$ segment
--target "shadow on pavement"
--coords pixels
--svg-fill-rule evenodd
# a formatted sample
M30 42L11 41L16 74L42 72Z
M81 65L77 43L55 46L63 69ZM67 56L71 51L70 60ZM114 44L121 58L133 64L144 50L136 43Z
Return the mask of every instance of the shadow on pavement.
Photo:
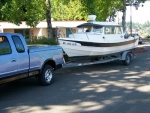
M0 112L3 113L64 113L150 113L150 66L149 68L150 62L150 55L149 51L150 47L149 45L144 45L148 50L148 51L137 55L137 58L132 61L131 65L127 66L122 65L122 63L118 61L109 63L80 67L73 68L63 69L56 71L55 82L51 85L46 87L38 86L36 80L32 78L26 79L0 86L1 93L0 94Z

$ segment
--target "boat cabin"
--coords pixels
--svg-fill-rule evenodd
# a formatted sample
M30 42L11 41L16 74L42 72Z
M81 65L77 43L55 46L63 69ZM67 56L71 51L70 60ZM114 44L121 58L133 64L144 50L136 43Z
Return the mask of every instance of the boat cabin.
M78 26L77 25L78 29L78 33L79 32L83 31L81 32L88 32L99 33L103 34L101 33L106 34L122 34L122 31L121 26L116 23L112 22L91 22L93 23L88 22L90 23L85 23Z
M122 40L121 38L125 37L124 36L123 31L121 25L118 24L114 22L88 22L83 24L82 24L78 26L77 25L77 29L76 32L73 33L69 35L69 38L75 38L84 40L101 41L99 40L103 41L102 40L106 42L114 42Z

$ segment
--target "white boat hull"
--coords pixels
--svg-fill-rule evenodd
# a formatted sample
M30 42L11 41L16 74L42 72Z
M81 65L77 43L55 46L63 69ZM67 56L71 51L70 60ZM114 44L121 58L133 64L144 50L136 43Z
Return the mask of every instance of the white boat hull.
M134 49L138 44L138 37L132 37L132 35L128 35L127 33L124 34L121 26L116 23L112 22L99 22L93 21L95 22L88 22L77 26L78 28L77 32L70 34L68 38L60 38L58 39L60 43L60 44L65 52L69 57L74 57L93 56L99 56L104 55L113 54L129 50Z
M89 42L87 42L89 45L85 44L85 42L83 42L84 44L82 45L82 41L77 41L73 39L64 38L60 38L62 39L59 39L59 42L66 54L70 57L76 57L93 56L99 56L104 55L113 54L128 50L133 49L138 45L138 39L127 40L126 42L109 43L99 43L99 44L95 42L92 42L92 46L90 46ZM95 45L93 44L96 43ZM98 45L97 47L95 46Z

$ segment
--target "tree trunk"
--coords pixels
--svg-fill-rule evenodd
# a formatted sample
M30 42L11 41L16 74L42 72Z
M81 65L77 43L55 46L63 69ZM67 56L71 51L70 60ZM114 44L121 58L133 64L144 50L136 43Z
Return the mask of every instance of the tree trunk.
M50 0L46 0L46 16L47 24L48 38L52 38L53 36L52 28L51 19L51 11L50 13L51 7Z
M126 30L126 0L122 0L123 4L123 13L122 20L123 32L127 31Z

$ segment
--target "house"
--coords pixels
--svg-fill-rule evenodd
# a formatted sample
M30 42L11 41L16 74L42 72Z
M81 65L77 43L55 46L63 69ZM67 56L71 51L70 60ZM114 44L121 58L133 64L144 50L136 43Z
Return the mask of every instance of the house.
M42 37L40 36L48 37L47 24L47 22L45 21L40 21L38 25L37 24L36 28L32 28L32 27L26 25L25 21L23 21L21 22L23 23L18 26L12 23L11 23L4 21L0 21L0 32L5 32L20 33L27 39L29 39L35 37ZM59 27L59 30L61 30L61 32L60 36L63 37L67 36L71 33L70 28L72 29L77 28L75 27L81 24L87 22L85 21L52 21L52 25L54 37L56 37L56 32Z

